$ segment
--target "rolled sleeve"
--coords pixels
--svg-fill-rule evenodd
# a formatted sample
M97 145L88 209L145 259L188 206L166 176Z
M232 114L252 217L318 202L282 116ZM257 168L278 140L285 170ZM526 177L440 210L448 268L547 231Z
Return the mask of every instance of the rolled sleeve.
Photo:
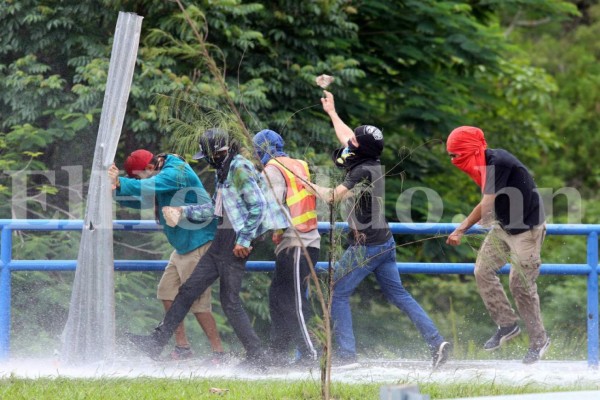
M253 239L251 236L244 234L241 232L237 235L236 244L244 247L249 248Z
M185 216L189 221L198 222L204 222L209 220L214 217L214 207L212 203L213 202L201 204L188 206L183 206L182 210Z
M243 226L238 233L238 237L236 243L245 247L249 247L252 240L256 238L258 229L263 218L266 201L257 181L256 174L253 174L249 167L244 165L235 171L234 183L239 189L240 196L245 206L248 213L244 222Z

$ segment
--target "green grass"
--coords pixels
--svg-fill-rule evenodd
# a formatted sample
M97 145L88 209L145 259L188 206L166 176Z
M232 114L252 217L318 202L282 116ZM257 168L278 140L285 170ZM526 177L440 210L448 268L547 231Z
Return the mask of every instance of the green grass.
M279 400L320 399L320 385L314 381L257 381L214 379L161 379L145 378L127 379L123 378L113 379L74 379L58 378L29 379L5 378L0 380L0 399L88 400L101 399L121 400L128 399L153 399L183 400L198 399L257 400L275 399ZM519 387L505 385L468 383L442 384L425 383L419 385L420 393L431 395L431 399L443 399L476 396L564 391L599 390L600 386L588 385L574 385L557 387L529 385ZM354 399L358 400L379 399L379 388L384 384L356 384L332 383L332 399ZM210 388L228 389L223 395L211 393ZM397 382L401 384L408 382Z

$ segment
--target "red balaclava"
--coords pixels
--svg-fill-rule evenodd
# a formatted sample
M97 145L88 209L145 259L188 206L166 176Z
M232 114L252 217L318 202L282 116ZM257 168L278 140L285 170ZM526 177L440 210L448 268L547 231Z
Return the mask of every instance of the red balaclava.
M487 144L485 140L483 131L476 127L466 126L462 126L453 130L447 138L446 147L448 152L458 155L451 160L454 165L469 175L483 191L486 177L486 166L485 151Z

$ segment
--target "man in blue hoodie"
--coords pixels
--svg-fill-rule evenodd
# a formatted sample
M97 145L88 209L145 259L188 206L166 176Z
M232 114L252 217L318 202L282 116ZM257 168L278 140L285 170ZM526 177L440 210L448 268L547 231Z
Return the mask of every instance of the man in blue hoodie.
M187 163L175 154L160 154L156 156L143 148L131 153L123 165L128 177L119 177L119 169L114 165L109 168L109 175L112 180L117 202L121 205L137 209L146 208L154 208L156 221L161 225L169 242L174 248L167 266L158 286L157 297L162 300L165 311L169 310L180 287L189 277L200 259L207 251L215 235L216 222L210 220L202 224L187 223L169 227L160 211L165 206L183 206L193 204L205 204L212 206L210 197L196 174ZM216 323L211 311L211 290L209 286L194 303L190 309L205 333L210 342L215 359L224 353ZM174 359L185 359L191 357L193 353L186 335L183 322L178 325L175 335L176 346L170 356Z

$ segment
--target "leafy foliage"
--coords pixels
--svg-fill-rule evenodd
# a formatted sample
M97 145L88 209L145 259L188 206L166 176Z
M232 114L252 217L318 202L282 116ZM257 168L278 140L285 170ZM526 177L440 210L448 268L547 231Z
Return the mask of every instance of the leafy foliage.
M116 164L134 149L143 147L155 152L174 151L187 156L196 151L196 138L205 126L217 123L235 124L226 97L232 99L250 133L269 127L285 137L287 151L318 166L329 165L334 142L330 124L321 110L320 92L313 79L324 72L337 78L330 89L335 93L341 117L352 125L366 122L380 126L386 135L386 209L390 220L426 221L432 216L431 199L435 192L442 203L440 221L458 221L480 200L477 188L448 162L443 142L448 132L457 125L481 125L491 147L503 147L513 152L534 170L538 186L554 189L572 185L583 194L582 205L572 205L557 197L554 221L562 221L573 206L584 210L586 222L597 222L596 112L598 3L594 1L521 0L451 1L416 0L245 1L237 0L184 2L185 10L224 77L225 86L213 78L196 35L175 2L147 0L103 0L92 2L73 0L13 0L0 2L0 91L0 215L4 217L81 218L101 108L117 11L132 11L145 17L135 73ZM480 340L490 326L468 277L409 276L402 279L433 316L445 332L451 330L462 344ZM13 329L47 332L44 344L55 341L67 308L70 274L14 273ZM117 323L132 330L151 328L163 311L155 299L156 273L117 274ZM421 261L472 260L480 239L472 236L466 246L448 250L443 238L399 237L399 257ZM74 259L77 235L58 233L22 236L13 251L17 258ZM166 258L170 251L162 233L116 232L116 258ZM268 324L265 299L268 276L260 275L247 280L245 299L257 327L264 333ZM585 245L572 238L549 239L545 249L550 259L577 258ZM375 282L369 281L359 289L360 305L380 316L396 317L373 292ZM573 296L579 289L566 282L554 281L544 300ZM551 326L564 326L559 305L547 307ZM119 209L117 218L153 218ZM81 182L75 184L72 166L81 166ZM33 342L29 333L18 336L21 344ZM208 186L211 175L196 163ZM334 184L340 176L322 174ZM18 191L17 179L23 179L25 191ZM31 314L32 297L39 306ZM221 317L220 330L229 332ZM382 338L389 333L383 325Z

